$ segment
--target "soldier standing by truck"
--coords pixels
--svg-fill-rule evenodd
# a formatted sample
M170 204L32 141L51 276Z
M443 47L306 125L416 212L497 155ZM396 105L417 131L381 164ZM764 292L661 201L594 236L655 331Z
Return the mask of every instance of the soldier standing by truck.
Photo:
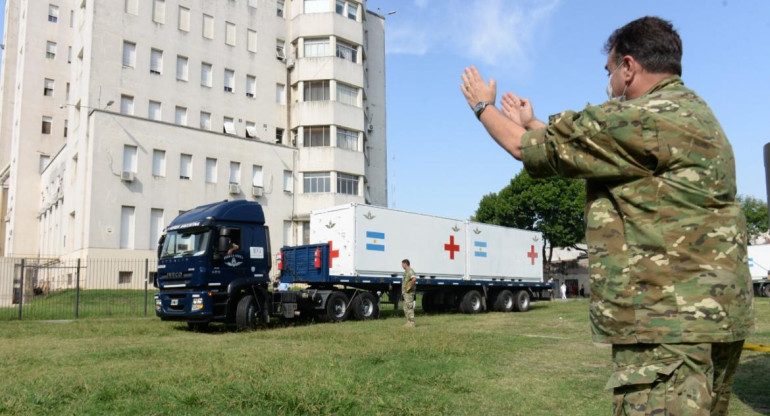
M416 286L416 275L414 271L410 266L410 262L407 258L402 261L402 268L404 269L404 273L402 287L402 295L404 302L404 311L407 321L405 325L407 327L415 327L414 317Z

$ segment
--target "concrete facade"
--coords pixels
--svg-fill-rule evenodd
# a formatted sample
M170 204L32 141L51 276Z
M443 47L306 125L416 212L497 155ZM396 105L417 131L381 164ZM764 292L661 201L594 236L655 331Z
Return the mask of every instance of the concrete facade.
M98 258L136 258L152 256L160 232L178 213L202 204L227 199L248 199L260 202L265 208L273 247L302 243L308 231L306 226L310 211L352 201L387 206L384 18L366 10L365 1L293 0L9 0L6 7L5 53L3 59L0 141L3 253L7 257Z

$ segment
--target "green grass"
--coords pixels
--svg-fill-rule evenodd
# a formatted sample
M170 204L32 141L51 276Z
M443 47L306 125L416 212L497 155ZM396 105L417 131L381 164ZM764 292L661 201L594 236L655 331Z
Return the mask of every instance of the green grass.
M610 413L610 393L603 388L611 372L610 349L595 347L590 340L585 299L566 302L538 302L529 313L489 313L473 316L454 314L429 316L417 314L417 329L403 328L403 317L390 312L378 321L282 326L251 332L236 332L215 325L208 333L189 332L183 324L162 322L154 318L84 319L64 322L22 321L0 322L0 365L7 377L0 378L0 414L143 414L244 414L285 415L294 414L381 415L594 415ZM770 354L745 351L738 371L731 408L731 415L759 415L770 411ZM757 301L758 329L751 342L770 344L770 305L766 298Z
M141 290L84 290L79 291L78 318L95 317L110 317L114 316L135 317L144 316L145 291ZM23 305L22 314L22 320L37 319L70 319L75 318L76 291L72 289L53 291L47 295L34 296L31 301ZM15 306L0 308L0 320L18 320L19 308L16 304ZM154 316L154 295L156 291L154 288L147 293L147 310L148 316Z

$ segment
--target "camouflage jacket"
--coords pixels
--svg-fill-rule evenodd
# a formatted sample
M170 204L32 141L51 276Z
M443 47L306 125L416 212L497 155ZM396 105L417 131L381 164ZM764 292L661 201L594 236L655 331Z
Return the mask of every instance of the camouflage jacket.
M705 102L685 86L677 75L661 81L641 97L623 102L609 101L599 106L588 106L581 112L568 111L551 117L547 127L526 133L521 141L524 166L532 177L560 176L586 179L586 235L589 248L589 268L591 287L590 314L594 341L618 344L643 343L724 342L745 339L753 330L753 291L747 263L745 219L736 198L735 167L732 149L720 125Z
M405 271L403 275L402 286L402 293L414 293L416 289L416 281L414 286L412 286L410 290L407 290L407 287L412 278L417 278L416 274L412 268L408 267Z

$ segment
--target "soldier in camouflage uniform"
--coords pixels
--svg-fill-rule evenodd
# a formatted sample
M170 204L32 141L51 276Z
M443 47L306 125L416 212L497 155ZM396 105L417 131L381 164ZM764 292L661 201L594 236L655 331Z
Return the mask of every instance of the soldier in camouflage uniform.
M411 327L415 326L414 318L416 287L416 275L414 271L410 266L410 262L407 258L402 261L402 267L404 270L402 285L402 295L404 302L404 311L407 322L404 326Z
M577 112L567 111L551 117L547 125L534 118L530 101L506 92L502 100L502 112L494 107L496 88L494 81L485 82L474 67L464 70L462 92L491 136L525 166L532 177L560 176L585 179L587 189L586 214L591 292L590 315L594 341L612 344L614 371L606 387L614 389L614 412L618 415L666 414L671 415L727 414L730 391L744 340L753 330L753 294L747 263L745 219L736 201L734 154L724 133L705 101L684 86L681 76L681 39L668 21L646 16L616 30L606 42L609 102Z

